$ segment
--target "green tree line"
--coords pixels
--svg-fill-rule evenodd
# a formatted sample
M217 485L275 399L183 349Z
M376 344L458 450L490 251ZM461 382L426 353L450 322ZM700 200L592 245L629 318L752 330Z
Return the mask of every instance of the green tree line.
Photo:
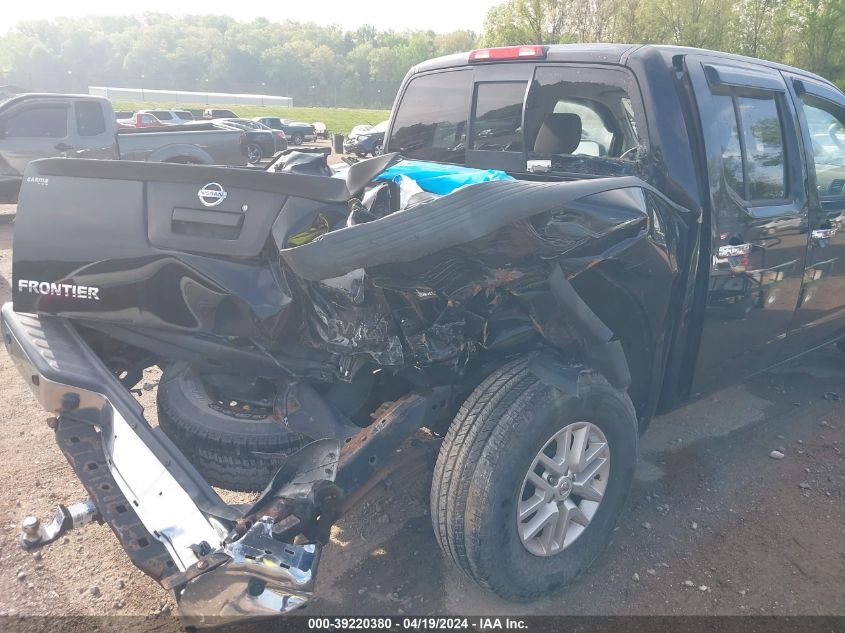
M347 31L336 25L293 22L273 22L260 18L244 23L225 16L175 16L156 14L128 17L59 18L21 23L0 38L0 83L12 83L30 90L85 91L89 85L277 94L292 97L297 106L389 107L406 70L422 60L480 46L533 43L598 42L653 42L703 47L780 61L811 70L845 86L845 0L509 0L490 9L481 35L463 29L443 34L430 31L388 32L369 26Z
M431 31L397 33L363 26L354 31L311 23L273 22L260 18L244 23L225 16L175 16L153 14L133 17L85 17L23 22L0 39L0 84L7 83L37 91L86 91L89 85L161 89L259 93L291 96L297 106L389 107L408 68L424 59L473 48L478 36L469 30L438 34Z

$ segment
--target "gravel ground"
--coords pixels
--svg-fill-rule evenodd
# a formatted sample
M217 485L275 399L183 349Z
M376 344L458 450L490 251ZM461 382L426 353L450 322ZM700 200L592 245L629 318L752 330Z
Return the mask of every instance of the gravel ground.
M642 442L640 467L626 508L609 549L573 587L531 605L511 605L483 592L450 567L438 553L427 510L431 465L421 458L395 473L336 526L321 563L317 596L303 613L314 614L687 614L845 615L845 460L845 405L823 398L825 391L845 395L845 355L827 348L798 363L760 376L655 420ZM45 417L5 353L0 353L0 411L0 506L0 614L40 615L131 614L146 616L150 631L176 606L168 593L131 566L107 526L88 526L33 554L22 551L16 543L20 518L31 513L46 518L55 505L83 500L83 490L53 442ZM11 273L12 207L0 205L0 300L8 301ZM144 392L142 401L154 420L154 390ZM144 378L152 387L158 376L151 370ZM784 455L779 460L769 456L775 449Z

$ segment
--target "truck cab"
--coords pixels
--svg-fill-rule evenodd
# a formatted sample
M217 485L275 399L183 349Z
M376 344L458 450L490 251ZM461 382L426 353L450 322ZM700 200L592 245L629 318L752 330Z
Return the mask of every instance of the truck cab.
M385 151L414 158L488 169L502 169L520 179L566 180L630 174L643 178L674 203L700 217L700 230L689 234L688 291L665 335L673 339L662 380L642 379L661 391L655 406L664 411L845 335L845 237L840 230L845 203L845 96L828 81L804 71L756 59L681 47L612 45L510 46L444 57L423 63L410 70L396 99Z

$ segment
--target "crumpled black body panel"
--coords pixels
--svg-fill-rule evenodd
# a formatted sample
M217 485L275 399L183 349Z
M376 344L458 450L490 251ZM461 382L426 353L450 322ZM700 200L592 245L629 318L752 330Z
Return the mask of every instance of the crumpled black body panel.
M241 178L238 170L179 169L161 182L162 168L143 164L97 179L97 165L77 165L72 175L46 173L50 184L25 186L16 223L13 293L16 311L56 314L90 323L133 328L133 332L173 332L229 345L281 354L295 347L300 359L313 349L313 363L332 363L310 375L351 381L361 366L379 366L413 374L424 384L442 384L460 380L469 366L543 347L600 366L627 365L616 372L638 404L652 400L647 390L662 369L679 271L684 270L689 218L640 179L628 177L562 182L501 181L470 186L428 203L344 229L342 204L287 196L262 178L256 191L254 172ZM290 233L302 230L320 212L333 219L332 231L301 247L285 248ZM196 196L210 173L222 179L229 196L212 210L202 207ZM63 286L97 287L98 298L72 296ZM28 281L57 285L58 292L31 292Z
M647 185L634 176L569 182L492 181L464 187L451 194L405 212L397 212L375 221L333 231L305 245L281 249L283 259L299 277L309 280L318 280L340 276L357 268L412 261L442 249L473 241L520 220L558 209L575 200L601 192ZM634 219L610 217L608 222L614 225Z
M626 186L620 189L608 188L502 227L476 240L438 250L414 261L385 264L367 269L372 285L423 304L432 302L442 308L434 325L405 333L411 350L416 350L418 340L429 342L429 346L414 354L413 363L443 362L445 354L435 357L430 349L461 348L461 353L515 353L533 346L549 345L567 354L588 357L596 345L572 312L573 301L562 299L549 282L559 268L588 308L609 331L609 338L621 341L630 374L630 391L636 403L648 402L654 375L660 372L672 328L670 307L680 289L679 275L686 262L678 258L689 229L684 214L648 188ZM426 209L419 208L407 213L425 213Z

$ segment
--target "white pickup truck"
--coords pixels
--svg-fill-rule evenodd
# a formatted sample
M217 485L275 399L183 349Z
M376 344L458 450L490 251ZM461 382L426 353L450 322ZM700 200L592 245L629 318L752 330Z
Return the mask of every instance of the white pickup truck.
M128 128L117 125L111 103L106 98L83 95L41 94L24 94L0 104L0 202L12 202L16 200L23 172L30 161L41 158L58 157L110 159L216 165L246 165L246 138L243 132L222 130L203 122L170 128Z

